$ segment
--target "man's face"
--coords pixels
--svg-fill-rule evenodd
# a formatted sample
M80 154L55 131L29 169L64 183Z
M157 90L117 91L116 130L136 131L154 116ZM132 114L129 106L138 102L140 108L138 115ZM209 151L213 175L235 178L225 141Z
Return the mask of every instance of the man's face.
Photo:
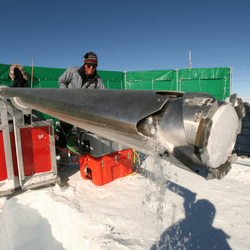
M96 69L96 65L94 64L86 64L85 63L84 68L86 75L93 75Z

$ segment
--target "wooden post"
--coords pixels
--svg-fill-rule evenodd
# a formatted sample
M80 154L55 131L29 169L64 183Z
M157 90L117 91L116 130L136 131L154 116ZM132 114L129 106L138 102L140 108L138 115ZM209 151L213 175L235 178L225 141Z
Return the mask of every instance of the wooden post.
M32 65L32 69L31 82L31 89L33 86L33 76L34 62L34 58L33 56Z

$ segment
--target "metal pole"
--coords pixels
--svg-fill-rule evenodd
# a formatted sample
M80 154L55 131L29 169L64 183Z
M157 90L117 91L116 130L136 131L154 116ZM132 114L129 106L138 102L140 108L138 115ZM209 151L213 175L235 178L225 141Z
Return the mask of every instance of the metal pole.
M233 68L231 67L229 67L230 71L230 95L231 95L232 81L232 74Z
M32 65L32 69L31 82L31 89L33 86L33 76L34 62L34 58L33 56Z
M127 89L126 86L126 81L127 83L126 77L127 71L124 71L124 75L125 87L125 91Z
M178 91L178 73L179 69L175 69L176 73L176 91Z
M108 139L139 151L148 155L156 155L167 159L175 165L208 178L218 178L227 172L231 166L231 147L235 142L240 120L232 104L217 100L207 93L186 93L174 91L131 90L69 89L52 89L12 88L0 87L0 98L10 99L15 107L22 110L29 108L34 109ZM227 150L214 154L214 150L221 141L227 141ZM218 116L223 116L223 123L212 123ZM230 129L223 124L234 124ZM225 133L215 133L224 129ZM202 117L199 113L202 105ZM214 133L218 136L209 136Z
M191 53L191 51L189 51L189 68L192 68Z

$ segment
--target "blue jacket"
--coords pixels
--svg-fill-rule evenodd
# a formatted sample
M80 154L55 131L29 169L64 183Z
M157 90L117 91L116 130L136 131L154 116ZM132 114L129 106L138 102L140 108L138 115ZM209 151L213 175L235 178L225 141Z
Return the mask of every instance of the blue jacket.
M95 84L95 82L93 79L91 82L87 81L83 86L82 81L82 79L78 71L81 67L82 66L73 66L75 67L70 67L59 77L58 82L60 88L86 88L93 89ZM96 89L105 89L105 86L102 79L98 76L97 77Z

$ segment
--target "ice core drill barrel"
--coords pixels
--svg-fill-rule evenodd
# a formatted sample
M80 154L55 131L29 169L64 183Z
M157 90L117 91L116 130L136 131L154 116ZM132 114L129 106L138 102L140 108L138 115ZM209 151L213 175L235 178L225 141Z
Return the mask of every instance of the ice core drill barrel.
M15 107L21 110L34 109L116 142L132 148L148 155L157 155L168 160L177 166L198 174L208 179L215 178L221 179L231 169L231 165L235 158L232 154L237 135L241 128L241 120L244 116L245 109L241 99L234 95L226 102L218 100L206 93L189 93L166 91L122 90L54 89L8 88L0 87L0 98L10 99Z

